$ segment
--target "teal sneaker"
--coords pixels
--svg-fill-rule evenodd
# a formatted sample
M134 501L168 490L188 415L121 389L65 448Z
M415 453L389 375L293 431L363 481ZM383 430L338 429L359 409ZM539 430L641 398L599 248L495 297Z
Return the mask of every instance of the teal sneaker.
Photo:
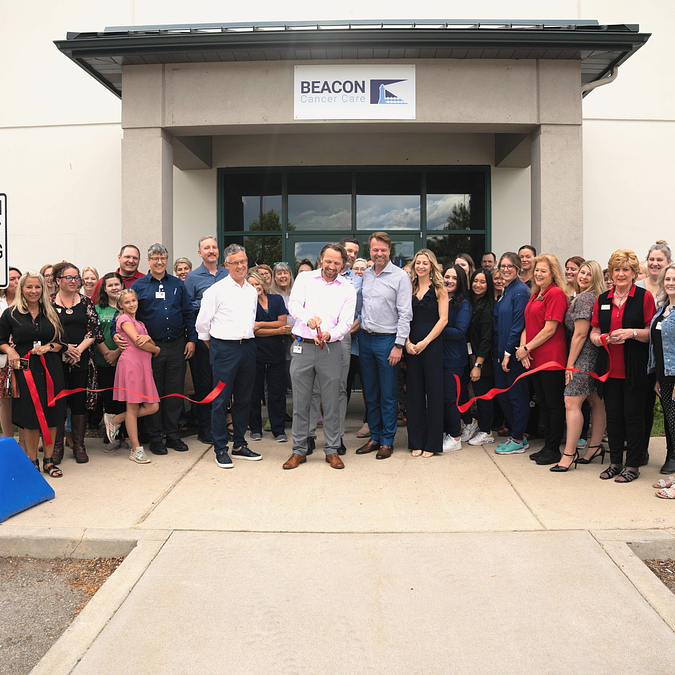
M500 454L523 454L529 447L527 440L517 441L510 437L509 439L495 448L495 453Z

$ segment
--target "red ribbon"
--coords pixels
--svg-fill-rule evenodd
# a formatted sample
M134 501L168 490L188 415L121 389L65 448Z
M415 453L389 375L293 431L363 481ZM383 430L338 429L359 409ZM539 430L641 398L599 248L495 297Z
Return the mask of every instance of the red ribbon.
M54 391L54 384L45 362L44 355L40 355L40 360L45 371L47 392L48 407L54 407L56 401L71 394L89 391L96 393L113 390L128 391L148 400L154 398L129 389L115 387L95 390L86 388L64 389L55 396ZM46 445L50 445L52 440L44 411L32 373L29 368L23 371L27 386L33 402L43 438ZM161 396L160 399L171 397L183 398L195 404L210 403L223 391L225 384L219 381L217 386L201 401L194 400L184 395L176 393ZM24 358L29 358L32 352L28 352Z
M476 400L490 400L499 394L507 392L520 380L537 372L550 369L557 370L564 370L572 372L583 372L587 373L593 378L601 382L605 382L609 376L612 368L612 363L611 354L608 348L605 335L601 335L601 342L608 355L608 366L607 371L604 375L600 376L596 373L576 368L568 368L555 361L549 361L533 369L526 371L516 378L511 386L503 389L495 388L489 390L486 394L474 397L464 404L460 405L459 401L461 390L460 379L456 374L454 377L456 381L457 393L457 406L460 413L466 412Z
M40 428L45 444L50 445L52 441L42 404L40 400L36 385L32 374L29 368L24 370L24 375L29 392L34 405ZM54 388L53 381L46 365L44 355L40 355L39 357L45 371L47 392L48 401L54 395ZM23 358L30 358L31 350ZM55 403L51 402L48 407L53 407Z

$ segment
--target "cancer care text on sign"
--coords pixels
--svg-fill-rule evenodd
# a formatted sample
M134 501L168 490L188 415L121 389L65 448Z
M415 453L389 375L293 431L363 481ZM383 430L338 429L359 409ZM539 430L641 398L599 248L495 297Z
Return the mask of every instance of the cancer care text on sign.
M365 65L319 66L294 66L294 116L296 120L415 119L415 65Z

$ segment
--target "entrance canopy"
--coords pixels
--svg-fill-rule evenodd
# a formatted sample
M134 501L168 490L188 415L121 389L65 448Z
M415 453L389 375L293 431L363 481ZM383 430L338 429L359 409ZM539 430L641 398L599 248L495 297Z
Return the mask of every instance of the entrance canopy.
M117 95L122 97L122 66L131 65L243 61L389 59L536 59L581 61L581 83L586 84L601 79L615 67L623 63L648 40L649 34L639 33L639 26L630 24L600 25L596 20L554 21L485 21L414 20L410 21L336 21L273 23L269 22L151 26L110 27L101 32L68 33L66 40L55 41L56 47Z

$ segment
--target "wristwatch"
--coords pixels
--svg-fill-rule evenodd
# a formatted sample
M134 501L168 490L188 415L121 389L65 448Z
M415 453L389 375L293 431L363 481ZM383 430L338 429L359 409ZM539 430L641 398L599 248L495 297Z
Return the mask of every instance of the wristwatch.
M482 369L484 364L482 363L476 363L475 366L476 367L480 369Z

